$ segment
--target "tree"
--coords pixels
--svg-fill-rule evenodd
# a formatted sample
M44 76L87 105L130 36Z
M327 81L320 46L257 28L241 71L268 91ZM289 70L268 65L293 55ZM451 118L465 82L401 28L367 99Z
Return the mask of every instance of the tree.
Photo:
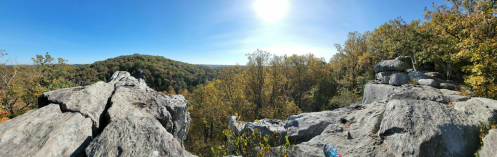
M247 96L256 106L256 117L261 119L260 112L266 102L264 102L265 99L263 93L263 88L266 82L267 66L269 62L270 53L269 52L258 49L252 53L246 55L250 61L247 64L247 71L246 69L247 77L247 93L246 91Z
M7 60L3 60L0 64L1 74L0 72L2 78L1 87L2 89L0 93L2 97L1 98L1 102L2 106L1 107L8 112L9 112L9 117L11 118L15 117L17 112L16 108L20 109L16 105L20 99L21 89L17 83L15 79L18 71L18 65L7 65L5 64L10 63L12 64L14 62L12 60L6 59ZM8 53L5 53L5 50L0 50L0 58L2 58L8 55Z
M497 86L495 83L495 75L497 75L497 68L495 61L497 58L497 46L496 42L497 34L497 1L469 0L453 0L450 8L445 5L440 5L436 6L434 11L426 11L426 18L432 20L435 26L442 30L451 38L456 40L458 53L448 60L453 60L452 58L467 58L472 63L463 67L463 71L471 73L465 80L465 82L471 85L477 91L477 95L483 95L486 97L497 97L497 92L492 92Z

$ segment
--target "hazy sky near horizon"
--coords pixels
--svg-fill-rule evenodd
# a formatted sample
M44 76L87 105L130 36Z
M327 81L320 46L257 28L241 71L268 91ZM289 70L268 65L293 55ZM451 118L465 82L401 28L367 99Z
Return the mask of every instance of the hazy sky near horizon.
M6 50L10 57L16 57L18 64L32 64L31 57L48 52L53 57L67 59L69 64L85 64L119 56L137 53L141 54L156 55L179 61L196 64L218 64L223 65L246 64L247 60L245 54L261 49L279 55L305 54L312 53L319 57L323 57L328 61L336 52L334 44L343 44L349 32L357 31L361 33L373 30L389 20L400 16L406 21L418 19L423 20L424 8L431 9L431 3L445 3L445 0L413 0L409 1L387 0L207 0L183 0L179 1L159 0L136 1L132 0L106 1L95 0L75 1L6 0L0 2L0 50Z

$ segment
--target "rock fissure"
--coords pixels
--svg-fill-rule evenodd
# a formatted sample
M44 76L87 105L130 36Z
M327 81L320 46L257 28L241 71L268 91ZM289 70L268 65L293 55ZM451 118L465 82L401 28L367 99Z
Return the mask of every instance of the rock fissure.
M68 88L45 92L39 99L39 109L31 111L10 120L0 123L0 156L119 156L193 156L184 149L182 144L188 131L188 126L191 121L187 109L187 103L183 96L177 95L165 95L151 89L140 79L136 79L127 72L116 72L107 83L101 81L91 85ZM137 107L133 106L132 102L139 102L145 104Z
M110 118L107 115L107 113L110 107L112 107L112 102L111 100L114 95L116 91L116 89L115 88L112 92L111 96L108 99L104 109L102 113L100 114L99 119L99 124L102 125L98 128L95 127L92 135L95 139L101 133L110 122Z

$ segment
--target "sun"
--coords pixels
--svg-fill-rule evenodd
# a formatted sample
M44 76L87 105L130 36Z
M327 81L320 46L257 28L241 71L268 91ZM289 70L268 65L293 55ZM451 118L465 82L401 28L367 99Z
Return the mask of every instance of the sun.
M265 21L269 22L273 22L277 21L286 15L288 4L287 0L256 0L254 6L255 9L258 15Z

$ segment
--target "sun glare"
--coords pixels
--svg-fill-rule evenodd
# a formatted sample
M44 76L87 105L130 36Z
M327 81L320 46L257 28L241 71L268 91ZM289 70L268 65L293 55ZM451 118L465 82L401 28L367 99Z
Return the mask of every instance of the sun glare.
M287 0L256 0L254 7L258 15L265 21L270 22L274 22L280 19L286 14L288 5Z

